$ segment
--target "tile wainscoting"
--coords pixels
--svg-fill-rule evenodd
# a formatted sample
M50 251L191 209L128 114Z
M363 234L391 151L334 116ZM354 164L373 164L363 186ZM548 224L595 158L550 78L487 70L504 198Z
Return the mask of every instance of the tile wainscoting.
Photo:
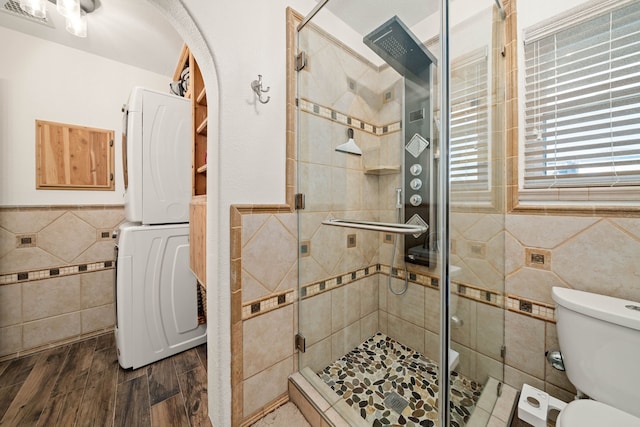
M113 232L124 219L124 208L120 206L46 206L42 207L0 207L0 360L5 360L83 339L112 329L114 324L114 251L115 241Z

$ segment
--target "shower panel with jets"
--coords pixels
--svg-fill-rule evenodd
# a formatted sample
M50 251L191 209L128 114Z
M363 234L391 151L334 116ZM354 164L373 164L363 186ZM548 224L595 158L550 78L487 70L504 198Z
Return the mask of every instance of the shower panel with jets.
M403 182L404 222L428 227L428 232L421 234L409 234L404 236L404 253L405 261L428 266L435 266L435 253L431 250L433 241L437 235L437 227L435 207L436 188L435 179L437 175L434 163L433 137L431 124L433 120L433 108L431 95L433 75L437 61L434 56L417 38L398 16L393 17L363 38L363 42L403 77L404 92L403 137L404 146L402 168Z

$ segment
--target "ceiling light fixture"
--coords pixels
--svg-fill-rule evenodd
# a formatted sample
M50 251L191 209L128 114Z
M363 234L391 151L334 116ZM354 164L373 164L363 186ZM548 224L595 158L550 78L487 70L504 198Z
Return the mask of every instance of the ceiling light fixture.
M20 0L19 4L21 9L25 12L37 18L46 18L46 0Z
M93 11L96 6L95 0L66 0L48 0L56 5L56 8L59 14L66 18L66 30L75 36L83 38L87 37L87 14ZM47 0L19 0L20 8L25 12L37 18L46 18L47 8Z

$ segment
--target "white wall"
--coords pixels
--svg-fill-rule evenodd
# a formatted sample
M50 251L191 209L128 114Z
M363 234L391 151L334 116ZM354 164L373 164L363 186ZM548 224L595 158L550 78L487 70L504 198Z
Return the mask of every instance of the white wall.
M121 154L122 105L126 103L131 87L138 85L166 92L172 76L164 76L53 43L2 27L0 27L0 56L2 60L0 67L0 206L122 204L123 184ZM116 190L110 191L35 190L35 119L115 130Z

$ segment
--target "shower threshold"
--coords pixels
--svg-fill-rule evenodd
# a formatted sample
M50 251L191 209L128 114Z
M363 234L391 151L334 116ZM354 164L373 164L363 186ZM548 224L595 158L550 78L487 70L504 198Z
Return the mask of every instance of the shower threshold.
M377 333L341 358L332 363L317 374L328 386L370 426L437 426L438 365L421 354L401 344L382 333ZM451 426L463 427L468 421L482 392L482 386L453 371L450 378L451 388Z

